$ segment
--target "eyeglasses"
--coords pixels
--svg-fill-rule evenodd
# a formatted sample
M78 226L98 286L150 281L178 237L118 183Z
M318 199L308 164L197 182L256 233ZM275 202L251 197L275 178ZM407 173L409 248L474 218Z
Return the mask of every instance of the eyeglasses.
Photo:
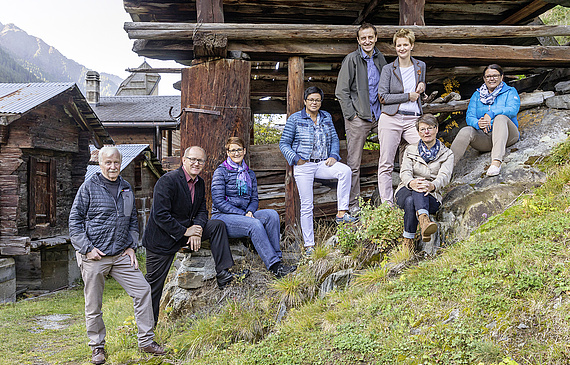
M431 127L424 128L420 128L419 131L420 133L425 134L427 131L432 132L436 129L436 127L430 126Z
M191 157L185 157L187 156L183 157L188 160L190 164L194 164L198 163L200 165L205 165L206 161L207 160L201 159L199 159Z
M309 103L314 103L318 104L322 102L322 100L318 99L307 99L305 100Z
M499 74L493 74L491 75L486 75L483 77L487 80L498 79L502 76Z
M227 150L228 153L233 155L237 155L241 154L244 150L243 148L239 148L237 149Z

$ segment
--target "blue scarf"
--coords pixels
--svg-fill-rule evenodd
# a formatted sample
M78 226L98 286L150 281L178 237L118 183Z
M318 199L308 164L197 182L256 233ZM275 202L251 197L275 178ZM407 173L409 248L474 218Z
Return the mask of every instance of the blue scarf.
M483 104L488 105L492 105L499 94L505 82L501 82L494 90L491 94L488 89L486 84L484 83L478 90L480 94L480 100Z
M436 139L436 143L430 148L429 149L425 143L421 139L418 144L418 151L420 155L424 160L427 164L428 163L435 160L440 149L440 141Z
M249 168L246 163L242 161L241 165L239 165L233 161L228 157L223 163L224 167L231 171L237 171L236 185L237 191L240 196L245 194L250 191L252 186L251 179L248 172Z

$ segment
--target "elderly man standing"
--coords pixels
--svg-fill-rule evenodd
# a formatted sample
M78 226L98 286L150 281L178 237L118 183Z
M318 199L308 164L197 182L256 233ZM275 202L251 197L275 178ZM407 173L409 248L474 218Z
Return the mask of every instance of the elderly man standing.
M226 227L222 220L208 220L205 196L205 181L199 176L206 162L206 153L201 147L193 146L185 150L181 167L162 176L155 185L150 216L143 237L143 245L147 251L146 265L147 269L146 278L152 288L152 299L155 325L158 321L160 304L164 283L176 253L183 246L188 245L192 251L198 251L201 246L201 241L209 239L211 251L216 267L216 277L218 286L221 290L236 277L246 277L249 273L248 269L240 273L231 273L227 270L232 267L234 263L229 245Z
M101 170L81 185L74 200L69 217L69 231L72 243L77 252L77 259L84 283L85 309L87 334L90 340L89 345L92 349L92 364L103 364L107 360L104 348L106 331L102 316L102 300L106 276L110 275L120 284L133 299L134 314L138 329L138 343L141 351L157 355L165 355L164 349L154 341L151 293L150 287L139 269L135 253L139 235L134 195L130 184L119 176L122 156L116 147L102 147L99 153L99 163Z
M370 131L377 130L378 123L381 113L381 104L378 97L378 86L382 67L387 64L385 58L375 46L377 39L377 30L372 24L364 23L357 30L358 49L344 57L338 76L335 94L341 106L345 122L348 158L347 156L347 164L352 170L351 188L349 202L350 213L354 215L359 211L358 200L360 193L360 168L364 144Z

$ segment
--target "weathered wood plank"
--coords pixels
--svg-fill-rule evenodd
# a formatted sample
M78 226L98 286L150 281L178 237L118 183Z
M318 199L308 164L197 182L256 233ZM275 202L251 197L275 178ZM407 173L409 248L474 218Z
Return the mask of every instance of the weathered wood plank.
M305 40L309 41L322 40L336 40L340 41L349 40L355 42L358 25L328 25L306 24L269 24L189 23L166 23L144 22L140 23L128 22L123 25L130 39L162 40L189 40L199 33L224 35L230 40ZM461 26L408 26L414 31L417 40L425 41L430 40L453 40L499 38L515 38L549 36L570 36L570 26L554 25L504 26L491 26L463 25ZM387 26L376 26L379 40L391 40L393 35L401 26Z
M288 72L287 99L287 118L304 107L303 99L304 87L304 59L300 57L291 57L288 61ZM285 226L291 228L298 224L299 213L300 209L300 200L297 188L294 179L293 172L293 168L287 164L286 166L285 187Z
M251 64L247 61L223 59L221 60L204 62L183 70L182 75L182 107L218 111L222 114L217 115L195 112L187 112L182 115L180 128L181 142L181 155L188 146L198 145L205 149L208 157L202 176L206 182L208 192L210 188L211 177L214 170L226 157L223 147L230 136L240 136L249 146L249 134L251 121L250 100L249 96ZM207 194L209 204L211 204L211 196Z
M425 0L399 0L399 24L408 26L410 25L425 26L424 14Z

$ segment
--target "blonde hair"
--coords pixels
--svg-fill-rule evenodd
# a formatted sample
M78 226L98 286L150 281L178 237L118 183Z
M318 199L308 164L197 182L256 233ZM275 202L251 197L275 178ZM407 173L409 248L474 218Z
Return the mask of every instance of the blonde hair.
M407 38L411 45L413 45L415 41L415 35L413 31L411 30L402 28L395 33L393 37L393 43L395 46L397 38Z

